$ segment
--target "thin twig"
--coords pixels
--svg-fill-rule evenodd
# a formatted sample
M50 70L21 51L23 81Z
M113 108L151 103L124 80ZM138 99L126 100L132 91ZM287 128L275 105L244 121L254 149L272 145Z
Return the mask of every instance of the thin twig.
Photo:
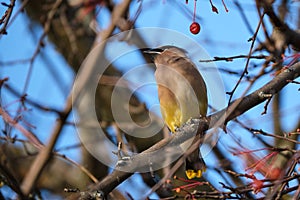
M69 162L78 168L90 178L94 183L98 183L99 181L87 168L81 165L75 161L71 159L66 156L59 153L54 153L55 156L60 157L65 160Z
M19 98L23 97L23 101L37 108L38 109L48 112L53 112L59 114L60 114L60 113L59 109L48 107L41 104L27 97L22 96L21 93L20 93L14 88L8 84L4 84L4 86L10 93L18 98Z
M249 59L247 58L254 59L265 59L269 56L261 55L253 56L249 55L251 56L247 55L237 55L237 56L221 57L219 57L215 56L214 59L200 60L198 61L201 62L208 62L223 61L230 62L234 60L235 59L245 58Z
M263 20L264 15L264 13L261 17L256 29L256 30L252 38L251 39L252 42L249 50L248 56L245 67L244 66L244 70L240 78L231 92L227 92L230 96L228 103L228 107L229 105L230 104L233 97L233 95L236 90L238 86L241 82L245 74L246 75L248 72L248 67L250 60L250 58L252 54L254 46L254 42L255 43L258 32L261 26L261 24Z
M284 140L298 144L300 144L300 142L296 140L292 139L282 136L277 135L275 134L271 134L266 132L262 130L252 129L249 130L255 134L260 134L266 136L274 137L275 138Z
M39 139L31 132L26 129L19 123L15 120L1 107L0 108L0 116L2 116L3 120L8 124L21 132L31 143L31 144L35 146L36 148L41 149L43 148L43 145Z
M10 20L10 18L12 14L13 10L15 6L15 1L17 0L12 0L9 2L11 3L6 6L8 7L6 12L5 13L4 19L4 23L1 29L0 30L0 34L7 34L7 26Z

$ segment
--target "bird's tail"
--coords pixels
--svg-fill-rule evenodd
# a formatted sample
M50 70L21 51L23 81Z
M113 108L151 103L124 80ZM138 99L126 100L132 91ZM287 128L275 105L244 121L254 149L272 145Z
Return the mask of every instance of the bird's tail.
M205 172L206 168L205 162L204 161L201 155L200 150L198 147L196 150L189 155L186 159L186 170L185 172L188 179L199 178L201 177L203 172Z

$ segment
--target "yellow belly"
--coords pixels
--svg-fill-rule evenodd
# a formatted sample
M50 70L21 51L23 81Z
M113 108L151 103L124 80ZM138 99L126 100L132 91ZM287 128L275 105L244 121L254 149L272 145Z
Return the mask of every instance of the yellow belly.
M162 116L165 122L165 123L171 131L171 132L175 132L176 128L178 128L188 121L191 118L195 117L199 117L202 113L206 113L206 107L204 107L204 111L202 112L201 111L201 107L202 105L196 96L190 95L187 91L183 92L181 96L177 96L177 98L168 88L161 86L158 88L160 100L160 105Z
M165 106L161 105L161 110L165 123L171 131L171 132L175 132L176 128L180 127L182 124L182 114L178 106L174 104L173 105L169 105Z

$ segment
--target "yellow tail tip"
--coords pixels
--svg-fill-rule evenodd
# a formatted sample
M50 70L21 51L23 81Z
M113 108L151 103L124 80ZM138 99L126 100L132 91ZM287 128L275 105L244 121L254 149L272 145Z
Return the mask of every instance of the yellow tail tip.
M188 179L199 178L201 178L202 174L202 170L199 170L195 171L191 169L187 170L185 172Z

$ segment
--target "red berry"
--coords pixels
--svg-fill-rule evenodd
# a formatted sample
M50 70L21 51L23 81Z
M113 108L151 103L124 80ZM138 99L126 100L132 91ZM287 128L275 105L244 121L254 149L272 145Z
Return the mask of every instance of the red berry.
M200 27L199 23L195 22L193 22L190 26L190 32L194 34L198 34L200 31Z

